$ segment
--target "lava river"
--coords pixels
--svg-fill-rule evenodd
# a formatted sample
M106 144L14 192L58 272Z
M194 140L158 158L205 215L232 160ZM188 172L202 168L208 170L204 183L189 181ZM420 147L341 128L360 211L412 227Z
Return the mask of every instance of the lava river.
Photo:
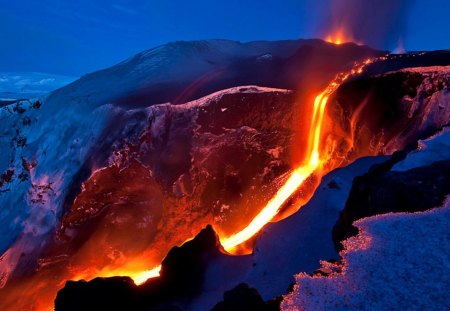
M327 123L325 111L329 97L339 86L351 76L360 74L365 66L373 61L368 60L361 64L357 64L350 72L338 74L334 80L321 92L315 98L312 104L304 108L307 111L304 116L311 116L310 121L304 120L305 124L309 124L309 131L307 139L304 139L304 143L293 144L296 149L305 150L304 162L286 175L282 184L278 184L273 196L259 212L245 225L231 234L218 231L221 243L226 251L232 254L250 253L252 249L252 240L257 234L268 222L276 220L276 217L285 217L299 209L312 195L322 176L343 163L341 160L337 161L333 156L338 142L323 135L323 130ZM141 284L150 278L158 276L160 267L156 266L148 271L143 268L161 261L161 255L142 254L136 258L126 258L127 262L124 266L111 269L107 268L100 270L88 267L89 260L79 265L84 268L67 271L67 267L62 263L66 258L64 246L60 256L52 256L50 260L40 262L42 270L33 275L23 276L2 290L4 301L9 308L20 310L26 308L43 311L52 309L54 298L58 289L62 287L67 279L90 279L96 276L106 277L116 275L130 276L136 284ZM20 255L21 242L20 240L2 257L6 265L9 260L13 260L16 254ZM293 202L292 198L303 186L306 194L302 199ZM30 296L28 302L23 299L23 292ZM146 191L140 185L137 191ZM14 304L18 299L22 301L19 305ZM96 254L95 249L91 249L90 254ZM146 182L146 178L142 178L141 184ZM287 213L285 209L286 205L290 205ZM55 268L45 269L46 266ZM169 248L173 244L164 246ZM96 173L101 174L102 170ZM308 186L306 181L310 181Z
M221 244L228 253L234 253L236 248L251 239L269 222L275 217L286 202L302 185L314 172L319 181L322 175L336 167L337 162L330 164L330 158L334 151L332 146L336 145L328 139L329 146L321 146L322 137L321 136L324 119L325 109L330 95L344 82L352 75L358 74L362 72L364 67L374 61L369 59L362 64L358 64L348 73L341 73L318 95L315 98L311 116L307 149L307 160L300 166L291 172L287 180L279 189L275 195L248 225L240 231L226 237L220 237ZM148 278L157 277L159 274L160 265L150 270L142 272L123 271L122 275L130 275L137 285L144 283ZM323 167L325 163L328 163L326 172ZM319 183L317 180L316 187Z

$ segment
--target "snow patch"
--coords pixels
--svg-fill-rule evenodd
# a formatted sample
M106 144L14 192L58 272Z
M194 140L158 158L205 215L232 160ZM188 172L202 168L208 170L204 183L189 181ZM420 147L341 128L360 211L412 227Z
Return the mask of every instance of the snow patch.
M443 207L420 213L406 213L388 214L366 218L355 222L360 231L359 235L344 242L345 249L341 254L343 258L343 269L341 273L333 273L327 277L321 276L310 276L304 273L296 275L296 284L292 293L285 296L281 306L281 310L446 310L450 310L450 297L447 292L450 285L450 264L448 257L450 250L448 224L450 220L450 205L448 199Z

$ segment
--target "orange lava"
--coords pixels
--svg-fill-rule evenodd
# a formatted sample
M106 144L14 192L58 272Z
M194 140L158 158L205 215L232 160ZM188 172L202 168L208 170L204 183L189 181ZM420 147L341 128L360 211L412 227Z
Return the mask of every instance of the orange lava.
M364 62L355 66L349 73L344 73L337 75L335 79L328 85L326 89L315 97L312 116L311 120L307 150L307 161L291 173L284 185L280 188L276 194L259 213L253 219L244 229L228 237L220 237L221 244L227 252L232 252L235 248L249 240L253 237L269 222L275 217L288 199L292 196L308 177L320 168L320 167L329 160L330 152L325 155L321 155L321 134L323 126L325 109L330 95L344 82L352 75L361 73L365 66L374 61L369 59ZM135 273L131 275L136 284L141 284L149 278L159 276L160 265L153 269L139 273Z
M161 266L157 266L157 267L147 271L135 273L134 275L129 275L133 280L136 285L138 285L142 284L146 281L151 278L159 277L160 273Z
M299 149L306 150L305 161L291 172L285 182L276 193L253 219L243 229L229 236L219 236L221 243L226 251L233 253L246 242L253 238L267 223L274 220L286 203L292 197L311 175L320 180L321 176L330 170L340 165L338 161L332 161L334 142L323 138L327 121L325 112L329 96L346 80L352 75L360 74L365 66L373 61L369 59L363 63L354 67L351 71L337 75L335 79L321 92L316 97L310 109L311 113L307 143L303 146L298 146ZM118 269L105 267L101 272L96 269L85 269L81 271L73 267L69 267L67 272L61 272L65 279L79 280L84 279L88 280L96 276L104 277L117 276L130 276L138 286L149 279L159 276L161 266L154 267L150 270L144 270L151 264L155 264L158 257L150 252L136 258L131 261L127 258L125 264ZM26 304L30 310L46 311L51 310L55 293L47 288L61 288L65 283L53 277L52 271L48 270L37 276L25 285L19 287L8 299L8 306L16 305L16 300L21 299L24 291L39 297L39 301L31 301ZM339 37L334 43L339 44L345 42L344 36ZM295 208L299 209L301 204L296 203ZM62 271L67 267L58 267ZM24 309L18 306L14 310ZM153 258L153 262L148 260ZM2 296L0 292L0 302Z

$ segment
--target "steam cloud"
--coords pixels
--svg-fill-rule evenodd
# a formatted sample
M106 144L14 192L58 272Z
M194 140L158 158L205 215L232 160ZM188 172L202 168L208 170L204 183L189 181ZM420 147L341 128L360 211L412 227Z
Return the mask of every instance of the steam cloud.
M409 8L414 4L415 0L331 0L330 7L331 11L324 22L321 31L323 35L329 34L337 28L342 27L352 35L354 40L368 45L375 48L388 49L393 49L403 40L406 29L406 18Z

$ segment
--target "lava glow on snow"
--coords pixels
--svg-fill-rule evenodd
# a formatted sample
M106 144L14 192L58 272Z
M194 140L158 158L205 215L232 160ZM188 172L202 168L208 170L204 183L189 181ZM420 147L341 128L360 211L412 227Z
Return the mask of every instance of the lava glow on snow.
M322 175L325 172L319 168L330 160L330 146L325 146L321 149L321 134L324 123L324 119L325 109L330 95L345 81L352 75L359 74L362 72L364 67L373 62L373 60L369 59L362 64L357 64L350 72L338 74L334 80L318 95L315 97L309 131L307 151L307 161L302 165L291 172L289 177L276 194L248 225L240 231L228 237L220 237L221 243L225 250L231 253L239 246L252 238L269 222L275 217L286 202L308 178L312 174L316 172ZM158 277L161 266L158 266L152 269L142 272L122 271L121 275L127 275L131 277L137 285L144 283L148 278ZM323 154L321 150L328 150L327 154ZM328 166L333 168L337 164L332 164ZM330 140L326 142L333 144Z
M326 136L325 130L329 121L326 117L326 108L329 97L350 76L360 74L365 66L373 60L369 59L363 63L355 65L349 72L338 74L335 78L324 90L320 92L306 109L305 116L310 119L305 122L308 129L308 136L304 145L299 145L295 147L306 151L303 163L289 173L283 184L279 186L275 194L251 221L232 235L219 234L220 241L225 251L231 254L242 254L243 247L247 253L252 251L251 246L247 243L254 238L267 223L275 220L275 218L280 217L279 213L307 182L313 176L315 183L313 187L309 187L308 192L313 192L321 177L329 171L343 164L333 158L333 153L336 148L336 142ZM68 267L59 267L59 271L44 270L38 275L33 276L23 283L18 282L18 285L9 291L8 304L13 304L15 300L22 296L23 291L29 293L30 297L39 297L39 301L34 302L34 310L45 311L52 309L56 291L63 287L66 280L89 280L96 277L128 276L132 278L136 285L144 284L147 279L158 277L161 267L155 264L161 262L159 257L152 256L152 253L147 253L137 258L128 258L123 266L110 268L105 266L100 271L83 264L82 269L75 266L69 266L68 271L64 271ZM300 204L294 202L292 213L299 209L305 201ZM146 271L147 267L153 267L152 269Z

